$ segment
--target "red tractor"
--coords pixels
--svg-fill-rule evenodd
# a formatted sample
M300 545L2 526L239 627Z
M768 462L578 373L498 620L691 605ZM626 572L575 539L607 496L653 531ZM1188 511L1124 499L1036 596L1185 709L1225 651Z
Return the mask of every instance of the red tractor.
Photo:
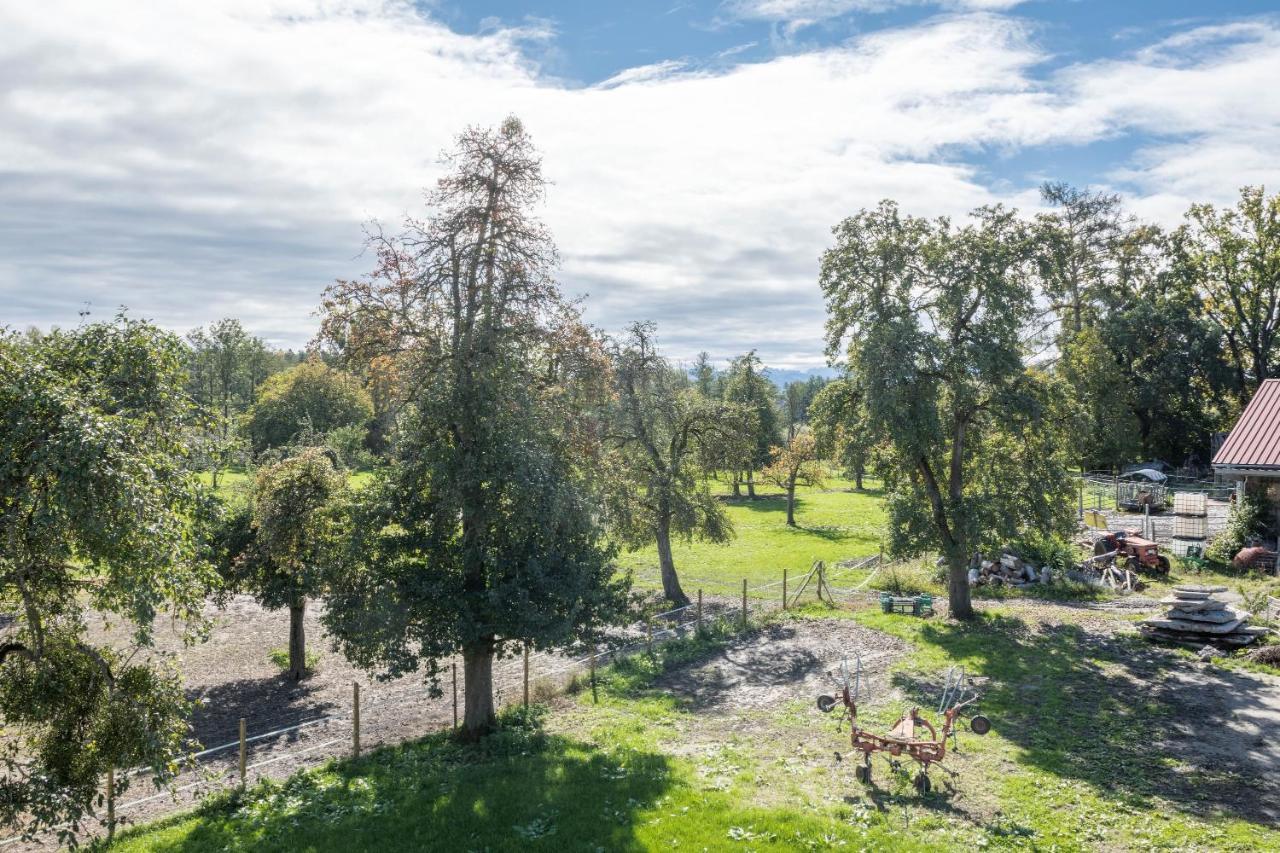
M1166 575L1170 568L1169 560L1159 553L1159 547L1157 543L1139 536L1137 531L1122 530L1120 531L1104 531L1095 542L1093 550L1096 557L1111 555L1125 558L1128 567L1153 574Z

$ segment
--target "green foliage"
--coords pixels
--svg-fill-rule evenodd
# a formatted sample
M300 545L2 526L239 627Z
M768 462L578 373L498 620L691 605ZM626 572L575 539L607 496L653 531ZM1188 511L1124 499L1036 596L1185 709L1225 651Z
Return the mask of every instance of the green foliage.
M426 223L412 223L403 238L375 237L379 266L367 280L336 283L326 294L325 329L368 359L400 358L402 409L394 457L360 496L345 560L330 573L325 622L342 653L357 664L390 676L425 668L435 685L443 657L462 652L466 686L463 731L471 738L496 726L490 677L493 657L528 641L536 650L572 645L624 608L626 580L616 578L598 520L598 407L603 403L605 360L601 346L551 279L557 257L550 236L531 211L545 189L539 157L521 123L512 116L495 130L469 129L459 137L446 174L431 197L432 215Z
M809 416L817 443L817 451L822 457L833 460L842 467L847 477L855 480L857 487L861 488L863 476L876 465L876 452L880 439L856 382L848 378L840 378L824 385L815 395L809 408Z
M1213 539L1206 550L1205 558L1220 565L1229 566L1237 553L1254 537L1259 536L1266 527L1267 504L1264 496L1247 490L1243 498L1234 502L1230 509L1226 526Z
M271 650L267 659L274 665L286 671L291 669L290 652L289 647L279 647ZM308 649L305 654L305 669L313 672L318 666L320 659L320 653Z
M363 426L353 425L331 430L324 438L324 443L336 453L344 466L351 469L372 469L377 463L377 457L367 447L367 431Z
M864 211L835 227L836 245L823 256L821 279L828 306L828 354L834 357L847 345L849 372L889 451L885 465L892 551L903 555L934 551L945 554L949 566L951 613L963 617L971 613L966 573L970 554L1030 531L1065 532L1073 525L1068 502L1073 490L1065 454L1068 419L1065 389L1053 379L1027 367L1024 330L1035 314L1029 229L1012 213L999 207L975 210L972 223L956 230L945 218L934 222L900 215L895 204L885 201L875 211Z
M346 477L336 470L325 449L310 448L257 472L250 503L243 511L230 514L220 533L226 588L250 592L267 610L291 606L319 590L324 569L334 560L340 538L341 510L346 491Z
M270 377L261 388L258 400L249 413L246 429L256 453L290 444L303 432L326 434L343 427L364 426L372 418L373 410L369 395L355 377L332 368L317 360L310 360Z
M85 612L89 607L127 622L137 648L151 646L153 619L165 608L196 638L202 628L201 605L213 577L203 558L202 527L214 514L187 468L186 426L190 415L180 340L150 324L119 317L115 320L25 340L0 338L0 542L0 600L14 602L17 618L0 651L0 710L9 727L0 754L0 822L28 831L69 821L68 838L92 807L100 779L108 768L142 765L165 778L181 748L186 704L178 683L156 663L92 644L86 635Z
M709 399L693 389L686 375L668 365L655 348L652 325L635 324L626 342L614 345L612 355L616 400L608 412L610 453L605 512L613 537L632 548L656 541L666 595L677 604L688 603L675 572L671 550L672 538L726 543L733 533L722 505L710 493L701 463L711 458L728 459L752 444L750 413L741 406Z
M762 373L760 360L753 350L733 360L725 378L723 395L725 401L736 404L752 416L747 426L749 439L742 447L742 455L733 462L737 469L747 472L756 472L768 463L771 448L777 443L778 435L777 387Z
M1262 187L1243 187L1236 207L1219 210L1208 204L1194 205L1187 214L1185 259L1189 275L1200 288L1205 312L1222 329L1242 404L1264 379L1275 375L1277 340L1280 329L1280 195L1266 197Z

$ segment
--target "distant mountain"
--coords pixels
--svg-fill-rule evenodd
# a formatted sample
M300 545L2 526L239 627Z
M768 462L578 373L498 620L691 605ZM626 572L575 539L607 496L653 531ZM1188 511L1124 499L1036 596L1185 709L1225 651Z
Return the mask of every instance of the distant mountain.
M812 368L805 370L765 367L765 373L780 389L793 382L804 382L814 376L819 376L829 379L839 376L838 370L828 367Z

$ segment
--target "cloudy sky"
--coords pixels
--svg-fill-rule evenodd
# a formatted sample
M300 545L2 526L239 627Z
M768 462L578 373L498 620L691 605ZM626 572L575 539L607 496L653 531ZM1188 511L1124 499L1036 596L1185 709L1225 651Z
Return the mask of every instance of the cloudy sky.
M667 351L683 359L704 348L720 359L756 347L769 365L803 368L823 364L817 263L835 221L890 196L912 213L957 215L993 199L1034 210L1038 183L1049 178L1118 190L1142 216L1174 224L1191 201L1230 202L1241 184L1280 185L1280 3L1078 0L633 0L626 3L356 0L41 0L0 6L0 326L73 325L82 309L107 317L118 305L180 331L229 315L277 345L298 347L312 336L319 293L332 278L356 276L371 264L360 254L363 224L422 214L422 189L439 175L438 154L461 128L519 114L543 151L551 187L543 214L558 238L565 290L586 295L587 317L608 330L638 318L656 320Z

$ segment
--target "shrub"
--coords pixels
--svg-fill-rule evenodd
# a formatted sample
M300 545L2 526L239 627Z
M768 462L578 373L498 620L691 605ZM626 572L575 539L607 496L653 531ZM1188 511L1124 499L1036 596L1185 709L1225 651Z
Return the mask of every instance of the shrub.
M1246 493L1243 499L1239 500L1231 507L1226 527L1211 542L1205 555L1208 560L1221 565L1229 565L1234 557L1247 543L1251 537L1259 535L1265 528L1265 503L1259 496Z

